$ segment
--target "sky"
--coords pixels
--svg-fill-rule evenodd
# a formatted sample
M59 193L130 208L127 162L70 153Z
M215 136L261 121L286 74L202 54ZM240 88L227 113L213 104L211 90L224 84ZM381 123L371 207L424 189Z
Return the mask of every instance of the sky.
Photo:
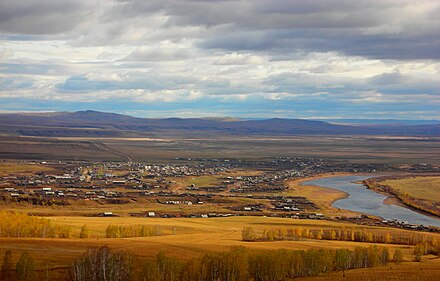
M292 0L93 0L0 0L0 112L33 111L67 111L94 110L119 113L143 117L192 117L295 118L332 119L345 118L386 119L440 119L440 0L312 0L308 1Z

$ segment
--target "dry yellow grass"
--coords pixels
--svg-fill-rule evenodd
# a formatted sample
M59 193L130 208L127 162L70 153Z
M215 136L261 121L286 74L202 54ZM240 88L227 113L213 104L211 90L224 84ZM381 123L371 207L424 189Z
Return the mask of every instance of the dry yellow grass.
M221 183L218 176L200 176L198 177L188 177L184 180L184 184L187 186L194 185L197 187L213 186L220 185Z
M20 252L27 251L35 259L37 269L43 270L47 264L51 269L58 268L62 270L68 267L73 259L77 258L90 247L108 246L112 249L126 251L136 255L141 260L151 259L161 251L172 257L182 260L187 260L204 254L208 251L226 251L235 246L242 246L255 249L279 249L304 250L312 248L324 248L331 249L344 248L353 249L358 246L367 247L373 244L365 243L306 239L299 241L251 242L241 241L241 232L244 227L249 226L261 233L264 229L281 228L290 228L299 226L324 228L337 226L351 228L353 224L313 220L298 220L283 218L257 217L240 217L197 219L178 218L174 219L122 217L94 217L72 216L49 217L56 224L68 225L72 227L74 237L78 237L81 226L86 224L91 232L91 237L86 239L73 238L69 239L6 238L0 238L0 258L8 248L14 252L14 259L18 259ZM109 224L118 225L132 225L136 224L159 225L165 235L149 237L109 239L104 237L105 230ZM390 248L392 253L397 247L402 250L406 260L410 260L413 249L411 246L385 245ZM405 230L393 229L389 228L391 232L405 232ZM367 227L370 231L374 231L376 227ZM172 234L172 228L176 228L176 235Z
M0 176L14 175L19 174L27 174L46 171L51 171L55 170L51 168L43 165L35 164L26 164L14 162L3 162L5 163L0 163Z
M392 187L402 193L406 193L413 197L424 200L429 202L434 203L440 202L440 176L428 176L424 177L415 177L399 179L391 180L386 180L381 183Z
M299 249L307 249L312 247L321 248L338 248L342 247L351 248L361 245L368 245L363 243L336 241L314 240L266 242L241 242L241 232L244 227L249 226L262 233L264 229L281 228L290 228L300 226L315 227L320 228L340 226L350 228L351 224L311 220L298 220L279 218L253 217L240 217L197 219L178 218L174 219L147 218L89 217L63 217L50 217L55 224L70 225L73 229L73 236L78 237L81 226L86 224L91 232L91 238L87 239L0 239L1 249L16 243L20 244L25 241L29 244L33 244L34 248L43 248L62 247L70 245L74 248L78 247L83 249L93 245L103 245L108 244L113 247L131 249L138 255L148 257L153 252L163 250L171 253L181 259L185 259L207 250L218 251L226 250L233 246L243 246L255 248L274 249L278 248ZM165 235L152 237L141 238L105 239L105 230L109 224L118 225L132 225L136 224L153 225L159 225ZM177 252L172 252L177 248L188 253L182 256ZM176 234L171 236L172 228L176 228ZM402 231L404 230L390 229L390 231ZM370 227L371 231L375 231L373 227ZM399 247L394 245L388 245L392 247ZM403 247L409 249L412 247Z

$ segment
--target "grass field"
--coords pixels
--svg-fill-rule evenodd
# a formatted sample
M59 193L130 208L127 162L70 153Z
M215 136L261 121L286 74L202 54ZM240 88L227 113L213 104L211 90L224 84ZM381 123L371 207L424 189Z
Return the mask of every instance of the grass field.
M219 180L219 176L202 176L198 177L190 177L186 178L183 182L186 186L189 186L193 185L196 187L205 187L216 186L221 185L221 181Z
M353 227L349 224L312 220L298 220L278 218L252 217L241 217L198 219L182 219L126 218L50 217L52 221L57 224L70 225L73 229L73 237L78 237L81 226L86 224L91 232L91 237L87 239L72 238L68 239L5 238L0 239L0 250L12 249L16 251L28 251L35 257L39 257L38 262L41 266L46 261L40 257L49 257L54 266L65 266L67 261L79 255L89 247L107 245L114 249L128 251L144 259L151 258L160 251L164 252L178 259L186 260L209 251L225 251L234 246L242 246L259 249L277 249L281 248L292 249L327 248L335 249L340 247L352 249L358 246L367 246L372 244L366 243L304 239L300 241L251 242L241 242L241 232L244 227L249 226L261 233L264 229L279 228L290 228L298 226L323 228L336 226L347 227ZM127 238L111 239L105 238L105 230L109 224L116 225L128 225L139 224L160 226L164 235L160 236L137 238ZM412 247L408 246L386 245L391 248L401 248L409 259ZM50 253L59 253L63 253L58 257L50 256ZM172 236L172 228L176 228L176 234ZM405 231L395 229L389 231Z
M424 177L415 177L391 180L386 180L381 183L392 187L400 192L406 193L413 197L427 201L432 203L432 204L440 202L440 176L428 176Z
M0 238L0 258L8 248L13 251L13 262L17 261L21 253L26 250L35 261L37 270L41 275L46 267L54 277L62 276L70 265L72 260L80 256L90 247L108 246L114 250L125 251L135 255L140 262L151 259L160 252L164 252L168 256L184 261L212 252L227 251L234 247L239 246L255 249L280 249L303 250L314 248L332 249L345 248L353 250L357 247L367 247L374 244L368 243L306 239L295 241L248 242L241 241L241 234L243 227L252 227L258 233L262 233L265 229L303 227L312 228L332 228L337 226L346 228L357 227L375 232L376 227L355 226L351 224L316 220L298 220L282 218L258 217L240 217L197 219L178 218L174 219L123 217L107 217L61 216L50 218L53 223L72 226L73 232L73 238L65 239L23 238ZM432 261L425 255L421 263L408 263L404 266L393 264L386 268L357 270L346 272L348 280L364 280L359 278L365 276L377 279L364 279L368 280L380 280L377 272L397 275L410 270L414 276L420 273L419 269L425 269L424 274L435 280L439 273L436 269L440 263L438 258ZM133 225L138 224L150 226L160 226L164 235L138 238L105 238L105 229L110 225ZM385 244L379 244L389 248L392 254L397 248L403 252L405 261L412 261L413 246ZM90 238L78 239L80 228L85 224L90 230L91 234ZM315 279L318 280L341 280L341 273L336 273L329 276L336 279ZM409 231L389 228L390 232L404 233ZM439 238L440 234L430 234ZM316 280L308 278L303 280Z
M27 174L39 172L43 172L52 171L53 169L49 167L43 165L35 164L36 165L22 163L14 162L2 162L4 163L0 163L0 176L5 176L15 174L13 175L20 174Z

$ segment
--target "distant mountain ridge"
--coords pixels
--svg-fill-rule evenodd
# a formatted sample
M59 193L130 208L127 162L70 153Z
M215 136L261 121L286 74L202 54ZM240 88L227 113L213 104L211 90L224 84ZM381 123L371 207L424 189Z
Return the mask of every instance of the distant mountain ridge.
M436 137L440 136L440 124L407 125L399 124L372 124L339 124L315 120L274 118L261 120L243 120L231 118L169 118L159 119L134 117L120 114L88 110L75 112L33 113L16 113L0 114L0 135L55 137L159 137L163 136L174 137L225 136L231 135L250 136L260 135L265 136L319 135L368 135L413 136Z
M373 126L382 125L431 125L440 124L440 120L408 120L388 119L315 119L317 120L331 123L336 124L361 125L369 125Z

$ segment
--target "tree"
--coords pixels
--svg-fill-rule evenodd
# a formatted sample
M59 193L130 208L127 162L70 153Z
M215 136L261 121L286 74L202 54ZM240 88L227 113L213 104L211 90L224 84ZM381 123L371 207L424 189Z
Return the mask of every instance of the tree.
M3 263L1 268L0 277L1 280L8 281L13 279L12 268L12 251L10 250L6 250L6 251L3 258Z
M375 245L373 246L368 248L368 266L371 267L378 266L380 263L380 253L379 248Z
M46 262L44 270L44 281L48 281L53 279L51 272L50 272L48 263Z
M346 270L350 268L351 260L351 253L349 250L345 249L337 249L335 253L334 261L334 265L336 270Z
M158 236L162 235L162 233L160 225L156 225L155 228L155 230L154 235Z
M178 280L178 273L179 265L175 260L168 257L162 252L160 252L156 257L156 264L157 272L160 278L158 279L161 281L171 281Z
M27 252L23 252L20 257L16 265L16 272L18 280L21 281L34 280L34 271L35 267L34 266L34 262Z
M127 253L121 252L112 252L109 247L105 247L89 249L84 256L73 262L70 273L70 280L75 281L81 281L85 280L92 281L98 281L102 280L109 281L128 281L133 280L133 257Z
M419 262L421 261L422 255L423 255L425 251L424 246L423 244L418 244L414 249L414 261Z
M391 233L387 233L385 234L384 243L386 243L388 244L392 242L392 238L390 234Z
M393 259L396 264L398 264L402 263L403 259L403 255L400 249L396 249L393 256Z
M87 225L84 224L81 228L80 234L80 238L89 238L90 236L90 232L87 226Z
M365 233L365 241L368 242L374 242L374 238L373 233L369 232Z
M256 237L256 235L252 227L244 227L242 231L242 240L245 241L255 241Z
M316 234L316 239L317 239L321 240L323 236L323 231L321 228Z
M384 247L383 246L381 253L381 261L380 261L382 265L386 265L390 259L390 256L388 248Z

